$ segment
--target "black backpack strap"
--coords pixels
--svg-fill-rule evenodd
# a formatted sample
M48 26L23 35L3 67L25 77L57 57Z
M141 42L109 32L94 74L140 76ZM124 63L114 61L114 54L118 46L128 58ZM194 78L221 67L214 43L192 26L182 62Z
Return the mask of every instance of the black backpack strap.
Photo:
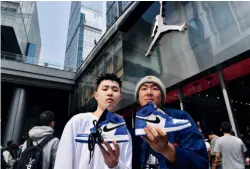
M48 142L54 138L56 137L54 135L50 135L46 137L37 145L42 148L44 147L42 146L45 146Z
M26 146L27 148L33 146L33 142L32 144L33 140L30 138L29 134L26 142Z

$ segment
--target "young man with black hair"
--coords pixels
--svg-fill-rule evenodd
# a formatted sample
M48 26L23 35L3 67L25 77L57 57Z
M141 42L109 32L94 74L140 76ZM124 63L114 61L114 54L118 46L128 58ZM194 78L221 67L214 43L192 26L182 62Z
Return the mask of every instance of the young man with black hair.
M131 138L129 134L129 141L123 142L118 143L114 141L110 144L106 141L102 142L105 144L100 144L102 143L91 145L91 140L86 140L85 141L83 137L87 134L81 134L90 132L97 124L102 116L106 109L110 112L114 111L119 103L121 99L121 88L122 84L121 80L117 76L113 74L107 74L101 75L97 78L96 83L96 88L94 96L98 104L96 111L93 112L81 113L72 117L66 125L63 132L59 145L56 158L55 169L84 169L82 168L91 169L106 169L110 168L119 169L128 169L132 168L132 143ZM113 124L109 126L109 130L115 129L111 132L116 133L116 128L120 126ZM91 156L89 149L92 146L94 153ZM108 125L106 125L101 132L105 132L104 128L107 129ZM126 130L127 133L127 127Z
M216 140L215 144L214 151L216 155L215 159L215 163L219 161L219 160L222 155L222 162L223 160L222 167L224 169L245 169L245 165L244 163L245 157L245 153L247 150L242 140L236 137L231 135L232 129L232 128L231 124L227 122L223 122L221 125L221 129L224 135Z
M51 136L54 134L54 129L53 129L55 125L55 116L53 112L51 111L43 111L45 112L41 113L39 120L39 126L36 126L31 129L28 134L29 134L29 138L32 140L32 144L35 145L36 145L42 142L46 137ZM43 148L43 169L55 168L54 167L55 159L58 145L59 143L59 139L55 137L48 141ZM24 152L27 146L27 141L25 141L22 148L22 152Z

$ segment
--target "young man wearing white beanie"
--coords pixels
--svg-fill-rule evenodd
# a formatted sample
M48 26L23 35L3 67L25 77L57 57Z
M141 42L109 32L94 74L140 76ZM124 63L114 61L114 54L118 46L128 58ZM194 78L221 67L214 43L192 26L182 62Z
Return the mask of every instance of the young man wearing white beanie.
M177 169L182 169L186 168L195 169L208 169L209 167L208 156L205 144L203 138L191 116L185 111L165 108L163 105L166 99L166 90L164 85L162 81L158 78L154 76L146 76L140 80L137 84L135 92L135 98L138 103L143 106L151 102L163 111L168 115L176 119L183 119L187 120L191 123L191 127L186 128L182 130L175 132L166 133L163 129L157 127L153 127L149 125L144 129L146 136L143 136L142 146L141 160L141 164L143 168L147 168L150 166L146 165L151 161L149 158L153 156L157 158L158 160L155 167L162 169L168 169L172 168Z

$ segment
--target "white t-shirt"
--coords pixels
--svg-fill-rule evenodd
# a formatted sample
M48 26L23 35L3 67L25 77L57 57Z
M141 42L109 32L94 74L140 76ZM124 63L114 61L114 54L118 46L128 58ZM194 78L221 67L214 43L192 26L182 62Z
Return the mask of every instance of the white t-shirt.
M75 136L78 134L88 132L94 127L93 120L98 120L98 118L91 113L82 113L72 117L65 127L58 147L55 164L54 169L109 169L109 167L104 163L104 159L100 149L98 145L95 145L94 153L89 164L90 156L90 152L88 149L88 143L80 143L75 141ZM129 136L130 140L127 142L118 143L120 150L119 163L114 169L132 169L132 140L130 134ZM110 145L113 146L113 144Z
M205 144L208 151L211 147L211 145L207 142L205 142Z
M5 161L10 167L12 169L14 164L16 160L14 159L13 158L9 151L5 150L3 153L3 156Z

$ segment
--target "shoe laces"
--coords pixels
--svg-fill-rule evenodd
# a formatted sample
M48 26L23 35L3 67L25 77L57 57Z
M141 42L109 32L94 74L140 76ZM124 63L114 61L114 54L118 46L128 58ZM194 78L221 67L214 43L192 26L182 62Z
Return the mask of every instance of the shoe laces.
M91 129L91 133L89 134L88 143L88 148L90 152L90 157L89 164L90 162L92 157L93 157L95 145L97 143L103 143L104 140L101 134L102 133L102 129L98 127L100 126L97 125L97 120L94 120L93 123L94 127Z

